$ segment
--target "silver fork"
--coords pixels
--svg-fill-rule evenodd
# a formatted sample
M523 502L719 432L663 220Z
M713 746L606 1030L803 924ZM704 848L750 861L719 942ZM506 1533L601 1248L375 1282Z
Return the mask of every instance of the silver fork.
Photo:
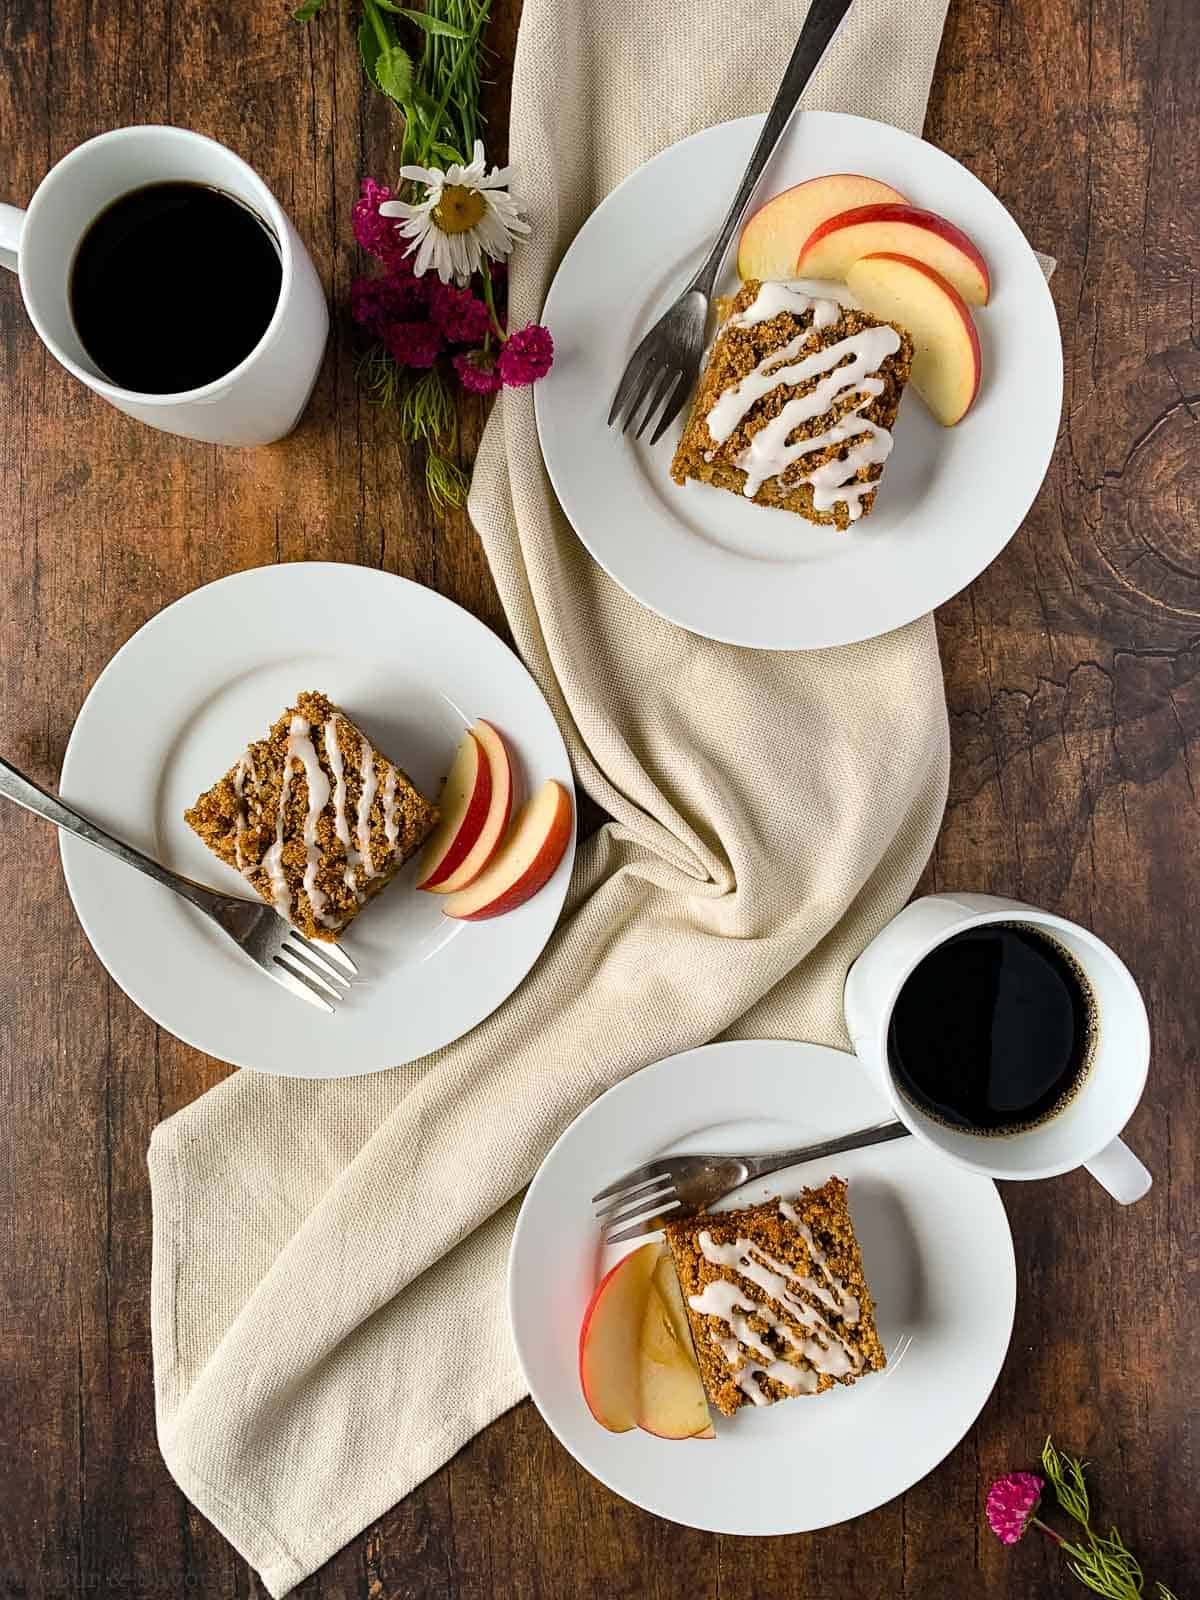
M803 28L738 189L709 254L677 299L637 346L624 371L607 419L610 427L619 419L624 434L641 415L634 436L639 438L661 405L661 417L649 441L654 445L682 409L696 383L705 340L711 298L724 255L766 165L790 121L803 90L848 11L852 0L812 0Z
M705 1154L668 1156L643 1164L592 1197L606 1244L617 1244L660 1228L667 1222L684 1218L706 1208L749 1181L792 1166L905 1137L910 1131L899 1120L890 1120L805 1147L756 1155Z
M335 944L311 941L293 928L265 903L221 894L174 873L127 844L108 834L0 758L0 795L103 850L176 893L210 917L263 972L293 994L330 1013L344 995L358 969L347 953Z

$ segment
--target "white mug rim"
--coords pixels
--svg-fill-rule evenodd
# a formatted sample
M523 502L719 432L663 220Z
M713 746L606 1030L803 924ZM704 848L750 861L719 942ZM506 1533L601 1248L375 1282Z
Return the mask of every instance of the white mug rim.
M1118 954L1092 931L1068 919L1032 906L1014 905L978 911L963 910L963 919L951 928L923 941L917 953L903 965L900 975L889 990L873 1044L880 1062L884 1090L893 1110L912 1135L923 1140L941 1156L964 1169L995 1179L1028 1182L1061 1175L1086 1165L1117 1139L1142 1098L1148 1074L1150 1051L1149 1020L1138 984ZM907 1103L894 1081L887 1052L888 1027L901 990L917 966L935 949L973 928L996 923L1034 923L1071 932L1112 963L1128 981L1137 1005L1140 1069L1126 1080L1131 1087L1127 1105L1110 1134L1093 1147L1060 1162L1024 1168L1018 1173L993 1167L983 1160L972 1160L932 1140L919 1115ZM954 900L950 893L942 898ZM1007 1137L1020 1139L1019 1133Z
M281 280L277 302L270 321L257 343L237 365L211 382L188 390L154 393L124 388L102 378L70 357L45 327L23 268L26 253L18 247L17 258L18 279L27 315L45 346L60 364L91 389L116 404L134 403L140 406L165 407L209 399L223 393L230 383L248 371L272 338L283 318L293 278L293 251L286 215L262 178L244 159L212 137L170 124L150 123L131 125L106 131L76 146L51 167L39 183L25 211L22 233L31 226L41 206L48 203L54 180L66 170L86 159L95 146L110 142L125 142L143 135L165 133L186 142L195 142L213 149L240 168L254 186L278 244L281 263Z

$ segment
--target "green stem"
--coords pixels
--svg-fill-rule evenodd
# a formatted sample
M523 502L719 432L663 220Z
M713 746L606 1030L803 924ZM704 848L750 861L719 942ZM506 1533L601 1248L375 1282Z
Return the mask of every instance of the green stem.
M472 53L477 49L479 36L486 21L486 15L481 15L477 22L469 40L461 41L461 49L452 71L448 78L430 121L430 131L427 135L418 164L427 166L432 145L437 139L445 111L458 80ZM469 161L471 151L462 152L464 161Z
M499 320L495 305L493 287L489 260L486 256L481 263L484 300L489 312L493 328L500 343L506 342L507 336Z
M370 23L382 50L388 49L393 42L383 22L380 12L372 0L363 0L364 12Z
M1048 1536L1057 1544L1063 1546L1066 1542L1057 1532L1036 1516L1030 1519L1032 1525L1036 1526Z

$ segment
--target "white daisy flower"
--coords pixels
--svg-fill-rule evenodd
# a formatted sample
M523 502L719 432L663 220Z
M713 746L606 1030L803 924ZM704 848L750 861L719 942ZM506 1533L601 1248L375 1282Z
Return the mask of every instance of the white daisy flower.
M511 167L487 170L483 142L476 140L470 164L454 163L446 170L409 165L400 169L400 178L425 186L425 197L418 205L392 199L379 206L381 216L400 218L396 232L417 244L412 270L419 277L432 266L444 283L453 280L464 285L479 267L484 254L499 261L509 254L517 237L531 232L508 190Z

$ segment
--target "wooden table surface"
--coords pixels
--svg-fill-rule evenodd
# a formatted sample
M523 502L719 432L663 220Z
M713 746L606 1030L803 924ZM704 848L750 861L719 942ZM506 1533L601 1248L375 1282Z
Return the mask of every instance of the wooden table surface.
M1195 785L1200 779L1200 350L1196 318L1200 228L1200 19L1189 0L952 0L926 132L991 186L1040 248L1054 253L1067 373L1063 428L1048 479L1026 524L994 566L938 617L955 749L950 809L924 885L1009 892L1086 922L1125 956L1146 991L1156 1043L1149 1089L1129 1134L1156 1177L1149 1199L1122 1211L1083 1174L1004 1190L1017 1248L1020 1297L1011 1353L989 1407L951 1458L904 1497L847 1528L758 1543L679 1529L634 1509L588 1478L524 1402L301 1587L314 1600L482 1600L482 1596L819 1600L1080 1593L1044 1538L1005 1551L982 1527L982 1497L995 1474L1035 1463L1044 1434L1093 1460L1095 1494L1154 1573L1185 1593L1196 1564L1197 1062L1196 945L1200 914ZM466 516L431 513L413 459L355 387L347 295L355 261L348 216L362 174L390 175L398 131L389 109L363 89L345 7L300 28L279 0L220 5L189 0L9 0L0 10L0 192L24 204L48 165L85 137L126 122L172 121L223 139L257 165L307 240L336 307L330 351L309 412L294 437L272 449L240 453L172 439L134 424L66 376L26 325L15 280L0 274L0 752L53 786L78 705L112 652L165 604L222 574L272 561L334 559L380 566L437 588L505 631L485 562ZM0 822L0 1241L0 1597L125 1593L222 1599L264 1592L245 1564L174 1488L156 1449L148 1319L151 1218L144 1157L152 1127L228 1070L160 1033L106 977L71 912L50 829L12 808ZM497 0L491 149L498 151L518 0ZM821 1464L797 1455L796 1494ZM467 460L482 415L467 410Z

